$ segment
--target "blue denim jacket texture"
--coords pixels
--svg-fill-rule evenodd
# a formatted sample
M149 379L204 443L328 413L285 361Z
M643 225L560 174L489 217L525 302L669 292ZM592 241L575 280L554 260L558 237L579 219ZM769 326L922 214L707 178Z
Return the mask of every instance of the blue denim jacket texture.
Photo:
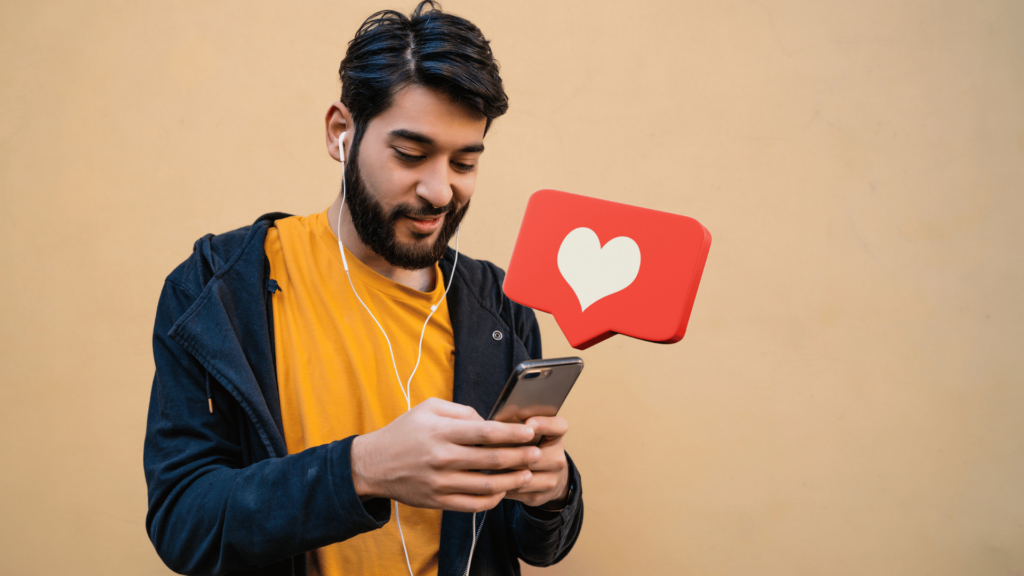
M216 236L208 234L195 243L193 255L167 276L158 306L153 339L155 369L144 448L144 464L149 500L146 529L160 557L171 569L184 574L306 575L305 552L379 528L390 520L392 501L379 498L362 503L354 491L350 463L351 437L288 455L283 434L276 376L271 291L277 289L263 249L268 227L288 214L274 213L261 216L253 225ZM470 406L486 417L516 363L541 356L540 332L532 310L512 302L500 291L504 273L492 264L461 255L447 298L456 349L453 401ZM577 539L583 520L582 484L578 471L569 459L572 495L561 512L544 512L508 499L476 521L480 531L472 563L472 574L520 574L519 560L542 567L562 560ZM443 512L438 571L440 576L460 576L465 572L472 536L471 513ZM449 249L441 264L445 281L450 277L453 252Z

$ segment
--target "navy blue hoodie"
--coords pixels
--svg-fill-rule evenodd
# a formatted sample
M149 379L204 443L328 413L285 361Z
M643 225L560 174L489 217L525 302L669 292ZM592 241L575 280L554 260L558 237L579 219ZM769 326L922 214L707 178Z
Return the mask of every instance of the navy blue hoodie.
M390 520L391 500L379 499L361 502L353 487L350 460L351 437L288 456L283 433L278 395L270 292L276 289L263 248L267 229L287 214L275 213L262 216L254 225L216 236L207 235L196 242L193 255L168 275L159 301L153 339L156 371L152 390L144 450L144 464L149 496L147 531L160 557L171 569L184 574L306 575L305 552L381 527ZM448 297L456 353L453 401L473 407L485 418L516 363L541 356L540 333L532 310L509 301L501 291L503 272L492 264L461 255ZM520 574L518 559L542 567L562 560L577 539L584 518L580 475L569 459L573 489L567 506L561 512L544 512L509 499L477 518L478 537L471 574ZM472 536L471 513L443 512L438 576L460 576L465 572ZM445 280L450 276L453 254L450 249L440 264Z

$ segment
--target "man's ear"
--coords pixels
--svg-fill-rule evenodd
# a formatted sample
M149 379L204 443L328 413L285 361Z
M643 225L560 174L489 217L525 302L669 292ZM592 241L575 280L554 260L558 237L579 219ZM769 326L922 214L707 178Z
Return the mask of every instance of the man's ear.
M348 132L344 146L345 150L349 149L354 135L352 128L354 127L350 113L346 106L340 102L334 102L328 110L325 117L326 137L326 142L328 154L337 161L341 162L341 153L339 149L338 137L343 133Z

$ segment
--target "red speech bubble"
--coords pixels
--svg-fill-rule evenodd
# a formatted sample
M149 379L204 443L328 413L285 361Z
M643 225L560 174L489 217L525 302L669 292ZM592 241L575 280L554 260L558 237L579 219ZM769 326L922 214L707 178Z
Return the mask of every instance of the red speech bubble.
M506 296L519 303L552 314L571 345L581 351L618 333L651 342L673 343L683 338L711 242L710 232L697 221L689 217L552 190L541 190L531 195L517 238L503 286Z

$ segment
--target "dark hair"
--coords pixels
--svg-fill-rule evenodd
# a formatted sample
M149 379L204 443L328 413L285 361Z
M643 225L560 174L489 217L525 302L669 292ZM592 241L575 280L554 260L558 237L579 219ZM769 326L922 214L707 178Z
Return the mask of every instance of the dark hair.
M349 110L356 125L353 145L357 146L368 122L391 106L393 95L408 85L418 84L444 93L454 102L487 118L485 133L493 120L507 111L508 102L489 43L475 25L460 17L442 12L440 5L432 0L425 0L418 5L409 17L392 10L379 11L365 20L350 43L339 70L342 84L341 101Z

